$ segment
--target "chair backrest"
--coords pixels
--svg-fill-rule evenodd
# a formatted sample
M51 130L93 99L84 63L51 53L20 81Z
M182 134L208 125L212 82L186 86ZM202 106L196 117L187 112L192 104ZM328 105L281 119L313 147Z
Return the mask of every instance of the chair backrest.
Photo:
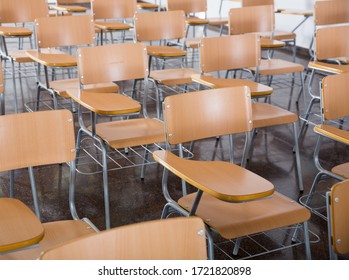
M0 23L11 23L30 22L34 22L35 19L39 17L44 17L49 15L49 11L48 7L47 0L0 0Z
M332 1L334 0L328 1L316 1L314 4L314 22L315 26L328 25L345 23L349 23L349 1L345 0L340 0Z
M134 20L136 37L136 40L141 42L150 41L154 41L176 39L181 39L185 37L186 24L185 21L185 15L183 11L166 11L162 12L158 12L136 13Z
M59 260L57 259L70 260L74 259L81 260L112 260L120 259L129 260L133 259L150 260L183 260L187 259L198 260L203 260L207 259L205 234L205 227L203 222L200 218L194 217L182 217L178 218L173 218L151 221L128 225L101 232L71 241L48 250L41 255L40 259L45 260Z
M237 8L233 8L229 10L229 34L234 35L247 33L262 32L270 32L274 31L275 27L275 18L273 5L262 5L258 6L252 6Z
M123 44L112 44L100 46L83 47L78 49L77 54L78 73L81 85L85 85L108 82L138 79L145 79L148 75L148 70L146 46L142 43L127 43Z
M199 46L200 54L200 67L202 72L205 73L217 71L238 69L252 67L256 67L260 64L261 56L260 40L258 35L254 34L244 34L242 35L237 35L217 37L210 37L202 38Z
M332 234L332 242L334 251L338 254L345 254L349 253L349 218L348 214L349 210L349 180L345 180L336 184L331 188L330 195L330 203L331 221L330 225Z
M315 55L317 60L323 60L336 58L341 57L349 57L349 45L347 35L349 31L349 25L345 25L343 26L334 26L321 28L316 31L315 42Z
M79 16L60 16L54 17L38 18L35 20L36 24L36 31L38 46L40 48L60 47L69 46L89 45L95 43L95 31L92 16L88 15L83 15Z
M250 91L248 87L234 87L227 88L208 90L196 92L192 92L166 97L164 101L164 109L165 127L167 142L172 145L223 135L235 134L240 133L244 133L252 129L252 112Z
M137 0L91 0L91 8L94 19L120 19L133 18L135 13L137 10Z
M75 148L74 121L71 113L67 110L55 110L53 111L46 111L5 115L0 117L0 152L1 156L0 165L0 171L12 170L29 167L68 162L74 160L76 155Z
M348 94L349 82L349 73L345 73L336 75L326 76L322 81L322 99L321 99L323 111L323 115L325 120L332 120L341 118L349 116L349 98Z
M242 7L252 6L267 5L274 5L274 0L243 0L241 1Z
M184 11L185 14L190 14L194 13L207 12L207 0L167 0L167 10L170 11L180 10Z

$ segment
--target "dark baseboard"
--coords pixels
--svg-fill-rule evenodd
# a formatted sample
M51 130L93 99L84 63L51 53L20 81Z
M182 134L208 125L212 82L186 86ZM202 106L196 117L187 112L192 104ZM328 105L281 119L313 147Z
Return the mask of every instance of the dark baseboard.
M309 49L307 48L297 46L297 55L299 55L303 57L307 57L309 60L311 57L309 53Z

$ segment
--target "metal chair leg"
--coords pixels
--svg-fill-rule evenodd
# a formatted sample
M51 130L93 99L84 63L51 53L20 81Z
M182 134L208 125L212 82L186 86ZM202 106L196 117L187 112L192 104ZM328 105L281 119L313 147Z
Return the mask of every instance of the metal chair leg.
M304 237L304 241L306 253L306 256L307 260L311 260L311 253L310 244L309 233L308 224L309 223L305 222L303 224Z
M295 144L294 149L295 147L296 165L296 174L298 183L299 191L302 192L304 191L303 180L300 155L299 149L298 136L298 126L297 122L295 122L291 125L293 126L293 131Z
M32 167L28 167L29 176L32 190L32 194L33 198L34 206L35 213L39 220L41 220L39 208L38 201L38 199L36 187L34 176L33 169Z

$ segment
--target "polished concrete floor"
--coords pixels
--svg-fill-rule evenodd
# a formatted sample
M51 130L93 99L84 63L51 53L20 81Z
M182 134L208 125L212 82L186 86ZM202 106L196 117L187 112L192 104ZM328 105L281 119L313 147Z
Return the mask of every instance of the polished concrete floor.
M290 126L282 126L259 130L256 136L254 150L248 165L249 169L269 180L275 185L277 191L297 201L302 195L307 194L317 171L313 161L313 153L317 137L313 132L311 124L300 137L300 144L302 171L304 184L304 192L299 191L295 175L295 163L293 150L293 136ZM132 167L121 169L116 167L109 171L109 185L111 217L111 226L114 227L142 221L154 220L160 217L165 201L161 187L162 167L156 164L149 164L146 169L145 180L140 180L140 167ZM291 244L292 229L285 229L261 235L252 236L242 240L242 247L237 256L232 256L233 241L222 240L219 236L214 236L216 243L215 255L217 259L248 258L257 253L254 259L285 259L289 260L305 258L303 244ZM35 169L42 218L43 222L67 219L71 218L68 203L68 165L54 166L48 166ZM88 162L80 167L77 177L76 206L80 216L89 218L98 228L103 229L105 221L103 200L102 175L94 164ZM313 259L329 259L326 221L313 214L309 222L312 254ZM199 158L228 160L228 146L227 139L223 137L219 141L212 139L197 143L194 150L194 157ZM30 68L26 70L27 77L22 79L22 98L20 93L19 82L17 81L19 95L18 99L19 111L26 111L22 103L27 103L30 107L35 99L36 83L34 68ZM321 158L325 165L330 166L346 160L348 151L347 147L337 144L325 143ZM15 175L15 196L33 207L29 182L26 170L16 170ZM281 85L282 78L274 78L274 92L271 99L271 103L287 108L290 94L290 85ZM6 114L14 114L14 99L12 81L9 74L6 70L5 76ZM300 99L299 105L295 102L299 89L299 81L296 86L290 110L298 114L303 113L310 97L306 94L306 104ZM0 173L0 196L9 196L9 178L8 173ZM242 147L242 140L238 137L236 141L236 157L238 162ZM290 53L286 51L275 52L276 57L291 59ZM306 66L309 58L298 54L296 61ZM172 188L180 188L180 181L171 175ZM331 182L320 182L324 192ZM150 112L154 115L154 105L150 102ZM173 195L178 195L179 191L175 191ZM49 109L43 105L42 110ZM76 132L79 125L76 121ZM9 69L8 62L5 69ZM193 65L197 68L195 60ZM323 205L323 200L318 203ZM315 107L315 111L320 109Z

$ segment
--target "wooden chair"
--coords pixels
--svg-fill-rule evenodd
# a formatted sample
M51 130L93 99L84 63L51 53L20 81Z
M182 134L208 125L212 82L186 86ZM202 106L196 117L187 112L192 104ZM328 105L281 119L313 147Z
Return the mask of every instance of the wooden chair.
M185 38L185 22L184 18L185 16L183 11L172 11L170 12L161 12L158 14L154 12L146 13L137 13L134 18L135 30L136 35L134 40L137 42L143 42L147 44L147 51L149 58L149 70L151 71L152 58L160 59L165 61L168 59L184 59L188 53L183 48L179 42ZM154 22L154 18L161 23ZM166 67L164 66L160 68Z
M228 24L228 17L208 18L207 15L208 8L207 5L207 0L192 0L188 1L184 0L168 0L166 9L169 11L181 10L185 12L186 18L186 48L192 48L197 49L201 37L206 37L207 33L206 30L209 25L216 26L220 26L220 36L223 32L224 25ZM202 27L202 36L196 36L196 27ZM190 27L193 29L193 36L189 36Z
M272 38L274 40L281 41L285 42L292 47L293 55L293 62L295 62L296 54L296 35L293 31L289 32L278 30L272 30L271 34L269 29L266 33L262 34L264 38L268 39ZM284 11L277 10L275 9L275 5L274 0L242 0L242 7L256 6L265 5L272 5L273 7L274 13L279 13ZM278 48L277 44L272 44L273 47ZM274 17L274 23L275 21L275 15Z
M229 33L232 35L244 34L248 33L271 32L274 30L274 13L273 6L269 5L264 5L262 6L254 6L230 9L229 14ZM280 59L273 59L269 55L267 59L262 59L258 70L255 68L249 68L255 75L258 82L262 76L266 78L266 83L271 87L274 76L283 77L291 74L291 89L289 101L287 108L290 109L295 81L295 74L299 73L300 77L301 89L300 93L303 93L303 100L305 105L304 82L304 66L300 64ZM261 45L263 49L263 44L261 41Z
M78 16L54 17L38 18L35 20L36 24L36 29L38 49L26 51L29 57L35 61L38 67L37 76L38 76L37 95L35 110L39 109L41 99L40 95L43 90L47 91L52 95L53 101L53 108L57 110L58 106L57 96L67 98L66 90L69 88L79 88L79 82L77 78L73 78L72 72L76 67L77 63L76 52L76 48L81 46L92 45L95 41L95 32L92 17L89 15L82 15ZM97 87L102 91L114 92L118 91L118 87L113 83L90 85L91 89L95 92ZM68 71L68 78L57 79L54 75L50 80L49 69L54 74L61 70L64 75L64 71ZM43 79L41 72L43 68Z
M153 82L156 88L156 97L157 118L161 116L161 104L163 93L163 89L170 87L174 91L187 92L187 86L192 83L191 76L200 72L192 68L188 68L183 65L183 59L186 59L187 52L180 46L182 40L185 40L185 16L183 11L165 11L163 12L157 12L137 13L135 17L135 29L137 41L148 43L147 48L149 62L149 80ZM157 69L151 69L153 59L163 60L163 65ZM174 66L169 65L170 63L165 62L172 59ZM176 64L173 60L178 61L179 58L180 62ZM179 90L173 87L180 86Z
M344 255L349 253L349 242L348 238L349 234L348 225L348 206L349 190L348 185L349 181L345 180L334 185L329 192L326 193L328 214L328 221L329 243L330 259L338 259L338 255Z
M60 164L69 162L70 166L69 187L69 204L74 205L74 196L75 158L76 154L75 147L74 122L72 114L66 110L47 111L5 115L0 117L1 137L1 151L0 172L28 168L33 197L36 216L22 203L18 200L13 198L0 198L0 236L1 244L0 249L3 253L0 257L2 259L37 259L40 252L69 239L95 232L95 228L87 219L81 220L71 211L74 220L59 221L41 224L39 206L35 181L35 172L33 167L39 168L43 166ZM35 246L18 252L12 251L30 246ZM13 196L12 186L10 184L10 195ZM38 243L39 247L34 245Z
M259 68L261 61L260 55L261 51L260 46L259 36L255 34L244 34L231 36L203 38L200 45L200 61L201 75L192 76L193 80L198 83L213 88L217 88L237 86L241 86L245 85L249 87L251 92L251 97L254 99L267 96L272 93L272 88L256 82L247 79L248 77L241 79L229 79L218 78L209 75L217 71L238 70L252 67ZM267 103L256 102L252 104L253 112L253 131L250 135L255 135L255 130L278 125L284 125L291 124L293 129L293 133L295 141L296 171L297 182L300 191L303 191L303 184L302 173L298 141L298 116L290 111L281 108ZM248 150L253 147L247 147ZM247 164L244 161L243 165Z
M188 37L189 28L191 27L198 26L202 26L206 27L206 25L210 22L207 18L207 4L206 0L192 0L188 1L182 0L168 0L166 9L169 11L181 10L185 12L186 18L186 37ZM199 14L203 14L203 16L196 16Z
M261 48L268 51L268 57L271 58L272 50L282 48L285 46L285 42L280 41L274 39L273 34L275 28L275 24L274 7L273 5L247 5L240 8L232 9L229 10L229 34L234 35L250 33L258 33L261 37Z
M313 106L320 101L321 94L314 87L314 82L317 88L318 83L314 81L317 73L323 76L341 73L348 72L349 68L347 64L347 59L349 56L349 45L346 39L346 35L349 29L349 2L344 0L330 1L316 1L314 5L314 33L313 37L315 48L314 46L315 52L312 51L312 44L310 47L312 58L308 65L308 71L310 71L310 76L308 82L308 92L311 98L302 120L306 121L303 125L302 130L304 129L305 125L309 123L309 118L313 111ZM336 45L332 43L336 41Z
M78 13L78 14L87 12L90 4L90 0L58 0L54 1L57 3L53 4L50 4L49 7L50 9L55 11L57 16L59 13L63 15L68 14L73 14Z
M91 0L91 7L92 13L94 20L95 26L100 32L99 37L100 35L100 45L103 45L104 38L103 37L104 33L109 32L111 35L111 43L114 43L113 34L115 32L121 32L121 42L124 42L125 38L125 33L133 28L133 24L131 22L137 9L137 0Z
M255 34L245 34L247 35L225 36L222 38L217 37L203 38L200 44L200 55L199 59L200 69L200 75L193 75L192 79L199 84L213 88L240 86L244 85L249 86L252 98L266 97L272 94L273 90L271 87L258 83L247 78L220 78L219 71L238 70L251 67L258 67L260 63L261 57L260 38Z
M34 47L32 40L34 38L33 33L34 28L33 24L35 19L38 17L43 17L48 16L48 8L47 1L43 0L18 0L14 1L10 0L5 0L0 2L0 50L0 55L2 60L9 61L11 64L12 80L14 92L14 103L15 113L19 112L16 76L17 71L21 87L22 70L20 66L29 64L34 61L26 54L26 48L29 48L25 43L25 39L29 40L30 48ZM13 48L9 49L8 42L14 39L18 39L18 48ZM22 90L21 89L22 99L24 99Z
M198 217L186 218L181 217L172 219L149 221L123 226L100 232L96 234L76 239L57 246L44 252L40 257L41 260L117 260L117 259L130 260L203 260L207 259L205 232L205 227L203 221Z
M318 140L314 152L314 163L318 170L309 192L303 199L304 204L311 209L314 213L323 218L326 219L326 215L317 210L312 207L312 200L320 181L326 179L330 178L341 181L349 178L349 163L345 162L335 166L330 169L321 162L321 149L324 138L348 145L349 143L349 138L348 133L343 126L341 120L349 115L348 105L347 90L349 86L349 73L344 73L342 74L328 76L323 79L321 85L321 90L322 94L321 98L322 116L322 123L315 126L314 131L318 136Z
M163 123L157 119L148 118L146 106L147 96L147 81L148 73L146 47L143 43L126 43L122 44L110 44L101 46L78 48L78 70L80 89L68 89L67 92L69 96L79 104L79 108L78 115L80 127L77 138L77 150L80 151L81 147L82 136L85 135L99 145L101 150L101 162L103 177L104 198L105 208L106 228L110 228L110 218L108 188L108 178L107 149L122 150L132 147L145 146L149 144L164 142L164 134ZM141 106L138 102L123 94L115 94L113 93L85 91L84 88L92 84L110 82L132 81L133 80L144 80L143 114L145 118L136 117L132 118L132 115L139 114ZM102 116L122 116L129 115L128 119L112 121L96 122L97 115ZM82 113L83 108L90 110L92 124L89 126L85 125ZM144 160L143 162L131 166L140 166L145 167Z
M315 0L314 3L313 22L314 20L314 31L312 39L309 48L309 53L314 60L314 51L315 35L317 30L324 27L333 25L342 24L347 24L349 21L348 5L347 1L343 0Z
M306 249L308 258L310 258L310 251L306 221L310 218L310 212L305 208L275 191L273 184L250 171L232 163L219 161L203 161L199 159L193 160L180 157L171 151L171 147L178 144L180 149L184 143L222 135L229 135L250 132L253 126L251 97L248 87L242 87L226 88L187 93L167 97L164 102L165 126L166 139L168 149L164 151L157 151L153 153L154 158L165 167L163 177L163 192L167 202L163 210L162 218L167 218L173 211L185 216L200 216L208 227L207 234L209 247L208 252L209 258L213 260L213 242L210 230L217 232L225 239L232 239L259 232L299 223L304 223ZM172 198L168 183L169 171L190 184L198 191L188 194L184 193L178 201Z

